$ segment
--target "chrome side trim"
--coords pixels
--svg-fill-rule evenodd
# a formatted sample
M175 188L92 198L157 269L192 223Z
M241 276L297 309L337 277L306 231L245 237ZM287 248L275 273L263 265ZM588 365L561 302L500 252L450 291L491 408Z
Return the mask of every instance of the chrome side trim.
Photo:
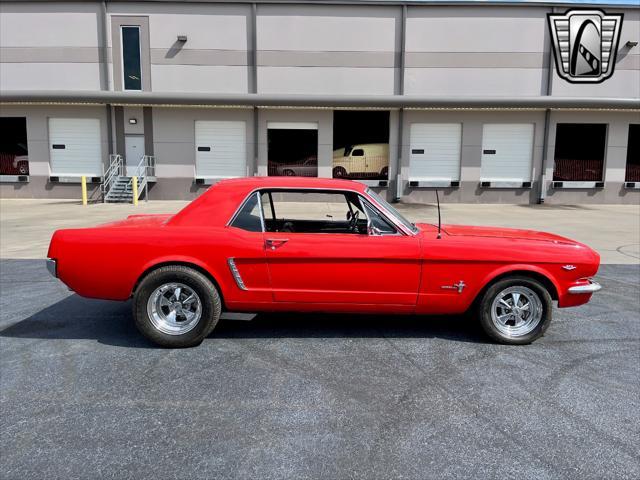
M598 291L602 288L600 284L594 281L590 280L589 284L575 286L568 288L568 293L573 294L580 294L593 293Z
M262 195L260 191L256 191L255 194L257 197L257 201L259 212L261 223L262 232L265 233L266 231L266 224L264 216L263 206L261 198Z
M247 289L236 266L234 258L228 258L227 262L233 277L239 289L246 291Z
M55 278L57 278L57 261L54 259L48 258L46 261L46 267L50 274Z

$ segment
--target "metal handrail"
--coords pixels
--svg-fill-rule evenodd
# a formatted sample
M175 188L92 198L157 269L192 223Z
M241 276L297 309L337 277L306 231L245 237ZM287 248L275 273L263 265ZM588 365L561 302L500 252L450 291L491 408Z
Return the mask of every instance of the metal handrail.
M119 176L122 176L124 173L124 164L122 156L119 154L110 154L109 157L109 166L106 171L103 172L103 181L101 186L103 201L111 188ZM104 171L104 165L103 168Z
M148 177L155 177L155 157L150 155L143 155L140 160L134 171L134 176L138 177L138 195L140 196L144 190L145 193L145 201L148 201ZM130 178L128 186L132 187L133 177Z

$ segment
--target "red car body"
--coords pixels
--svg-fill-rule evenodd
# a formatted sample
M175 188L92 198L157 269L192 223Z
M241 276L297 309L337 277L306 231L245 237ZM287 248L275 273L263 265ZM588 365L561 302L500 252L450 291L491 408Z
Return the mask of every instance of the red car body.
M543 284L560 308L586 304L594 290L587 288L599 267L599 255L586 245L549 233L504 228L444 225L440 235L436 225L418 224L415 232L400 228L402 235L372 235L265 232L250 232L230 225L231 219L251 193L263 189L298 189L356 192L388 215L388 210L369 195L366 185L348 180L256 177L221 181L175 215L133 215L124 220L91 228L59 230L53 235L48 254L55 261L56 275L72 290L84 297L117 300L128 300L146 273L165 265L186 265L205 273L219 289L224 310L237 312L292 311L429 314L457 314L465 312L484 289L498 278L516 273L530 276ZM228 259L233 259L243 285L238 282Z

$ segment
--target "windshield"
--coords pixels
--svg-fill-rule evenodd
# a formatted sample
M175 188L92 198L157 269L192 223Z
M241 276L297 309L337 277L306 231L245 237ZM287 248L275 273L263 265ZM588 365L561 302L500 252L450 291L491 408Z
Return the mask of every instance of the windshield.
M385 209L407 228L414 233L417 233L418 230L416 226L408 220L401 214L390 204L384 199L375 192L370 189L366 189L366 193Z

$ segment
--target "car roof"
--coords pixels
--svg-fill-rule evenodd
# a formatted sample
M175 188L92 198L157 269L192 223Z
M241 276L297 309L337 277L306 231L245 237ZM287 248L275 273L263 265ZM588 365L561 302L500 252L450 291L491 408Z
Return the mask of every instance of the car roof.
M367 187L362 183L350 180L327 178L285 176L275 176L271 177L246 177L221 180L215 186L234 187L252 190L256 189L271 188L316 189L337 189L364 192Z
M194 226L203 225L226 225L241 204L252 191L263 189L328 190L343 190L364 193L367 187L362 183L349 180L322 178L300 177L245 177L221 180L214 185L170 219L167 224L172 225Z

